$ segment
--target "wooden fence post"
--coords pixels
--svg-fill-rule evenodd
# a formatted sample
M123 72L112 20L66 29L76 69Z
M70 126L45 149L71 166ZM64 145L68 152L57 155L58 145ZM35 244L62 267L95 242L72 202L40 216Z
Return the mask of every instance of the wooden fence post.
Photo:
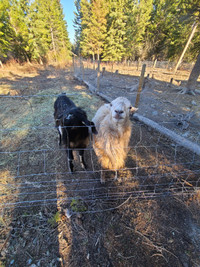
M144 77L146 68L146 64L143 64L140 77L138 89L135 103L135 107L137 108L139 103L140 97L140 93L141 93L144 81Z
M153 65L153 69L157 68L156 67L157 60L156 58Z
M72 70L74 74L75 70L75 55L73 55L73 70Z
M102 70L102 75L103 77L106 70L106 67L103 67Z
M100 85L100 60L98 60L97 74L97 90L99 93Z
M138 59L137 64L137 70L139 70L140 60L141 59Z
M81 65L82 69L82 80L84 81L85 78L84 73L84 65L82 61L82 67Z

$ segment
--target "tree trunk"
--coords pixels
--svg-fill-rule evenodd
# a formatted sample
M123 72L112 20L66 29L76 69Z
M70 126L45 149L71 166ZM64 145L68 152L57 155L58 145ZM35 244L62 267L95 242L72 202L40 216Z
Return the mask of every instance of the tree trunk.
M193 94L194 96L195 92L194 91L196 87L197 80L200 74L200 53L197 58L196 62L191 72L188 80L187 83L186 87L183 93Z
M54 36L53 32L53 28L51 27L50 29L51 33L51 37L52 41L53 49L56 61L57 63L57 55L55 45Z
M185 53L193 37L195 32L198 25L198 22L196 22L193 24L192 31L187 42L181 55L175 67L174 72L175 74L178 68L181 63Z
M94 53L92 54L93 58L93 69L95 69L95 57Z

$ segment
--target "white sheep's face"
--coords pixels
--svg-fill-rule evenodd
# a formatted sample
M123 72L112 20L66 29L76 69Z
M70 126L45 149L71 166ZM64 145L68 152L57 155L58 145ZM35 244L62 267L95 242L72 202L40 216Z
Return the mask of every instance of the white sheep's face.
M111 102L110 107L111 105L111 112L113 120L117 121L118 122L122 121L126 118L129 117L130 112L135 112L137 109L133 107L132 106L129 100L123 97L119 97L117 98Z

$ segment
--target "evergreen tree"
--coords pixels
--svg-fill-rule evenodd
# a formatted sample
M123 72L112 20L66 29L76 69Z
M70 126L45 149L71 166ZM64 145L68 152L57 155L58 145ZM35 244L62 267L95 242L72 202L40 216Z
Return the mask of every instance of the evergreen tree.
M29 37L28 16L28 8L29 10L28 0L12 0L11 3L9 14L10 21L13 31L14 29L14 34L12 40L12 52L14 57L19 60L23 62L24 61L28 61L31 59L31 55L29 43Z
M11 47L10 45L12 38L12 29L10 24L9 17L8 13L10 5L8 0L2 0L0 3L0 60L7 57L8 52L11 51Z
M93 60L94 58L94 53L95 53L93 45L91 39L91 30L90 28L91 24L90 20L91 16L91 3L86 0L82 0L80 5L81 7L81 27L80 46L80 50L82 55L85 56L89 55L93 55Z
M0 5L0 48L0 57L6 57L10 50L10 55L21 62L35 60L42 62L43 59L61 60L66 59L70 56L70 50L71 48L67 30L67 24L64 19L62 7L59 0L37 0L33 1L27 0L1 0Z
M63 59L68 58L70 54L70 44L67 29L67 25L64 19L63 11L60 2L56 0L52 0L51 2L47 0L37 0L31 4L30 15L31 19L30 21L31 25L32 45L34 47L33 54L34 58L42 60L47 57L51 60L55 60L55 61Z
M149 25L147 30L148 34L148 39L151 44L151 50L149 54L162 59L169 59L173 60L177 59L180 55L187 41L191 31L194 21L198 20L199 18L200 2L197 0L193 1L193 0L184 1L186 0L176 0L178 1L170 0L167 1L163 0L153 0L153 6L154 6L151 18L151 22ZM198 50L198 44L200 41L199 35L197 33L194 37L193 45L195 52L194 57ZM187 51L186 57L188 57L187 54L192 54ZM190 51L192 50L190 47Z
M167 24L166 19L168 16L170 19L171 15L167 13L167 8L166 1L164 0L154 0L153 3L153 8L152 12L149 26L147 28L147 38L151 45L149 53L149 56L153 56L154 58L158 58L158 55L162 58L166 56L165 49L165 43L167 39L169 29Z
M81 9L80 0L75 0L74 3L76 10L74 13L75 17L73 21L74 26L75 30L75 51L73 51L77 54L79 54L80 50L80 46L81 30L81 20L82 16L81 13Z
M126 2L125 0L109 0L109 12L107 18L107 36L105 42L103 54L103 60L106 61L120 61L125 55L126 50L125 46L126 36L126 23L127 17L124 11Z
M197 26L197 29L188 50L186 52L185 58L187 61L196 60L198 53L199 55L200 49L200 37L199 33L200 29L200 1L198 0L190 0L184 1L186 0L180 0L180 2L178 6L178 11L179 23L183 25L185 25L185 30L183 31L181 36L182 42L179 46L179 51L176 47L175 49L177 54L177 49L178 51L178 57L181 54L184 47L187 41L194 24L198 25Z
M100 55L103 51L104 44L106 36L107 28L106 29L107 23L106 16L108 12L107 7L105 0L93 0L92 3L91 8L91 12L90 29L91 35L90 37L92 45L93 43L94 52L97 56L98 61L100 59Z
M128 0L126 6L127 21L126 30L126 57L133 59L144 58L146 55L145 50L147 50L147 37L146 39L147 32L147 28L150 23L150 20L153 8L153 0L146 0L136 1Z

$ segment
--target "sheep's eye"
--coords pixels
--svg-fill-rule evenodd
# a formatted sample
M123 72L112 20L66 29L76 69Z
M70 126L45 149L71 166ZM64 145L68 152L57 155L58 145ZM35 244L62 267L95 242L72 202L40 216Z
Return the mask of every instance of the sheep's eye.
M130 106L129 108L131 111L132 107L132 106Z

